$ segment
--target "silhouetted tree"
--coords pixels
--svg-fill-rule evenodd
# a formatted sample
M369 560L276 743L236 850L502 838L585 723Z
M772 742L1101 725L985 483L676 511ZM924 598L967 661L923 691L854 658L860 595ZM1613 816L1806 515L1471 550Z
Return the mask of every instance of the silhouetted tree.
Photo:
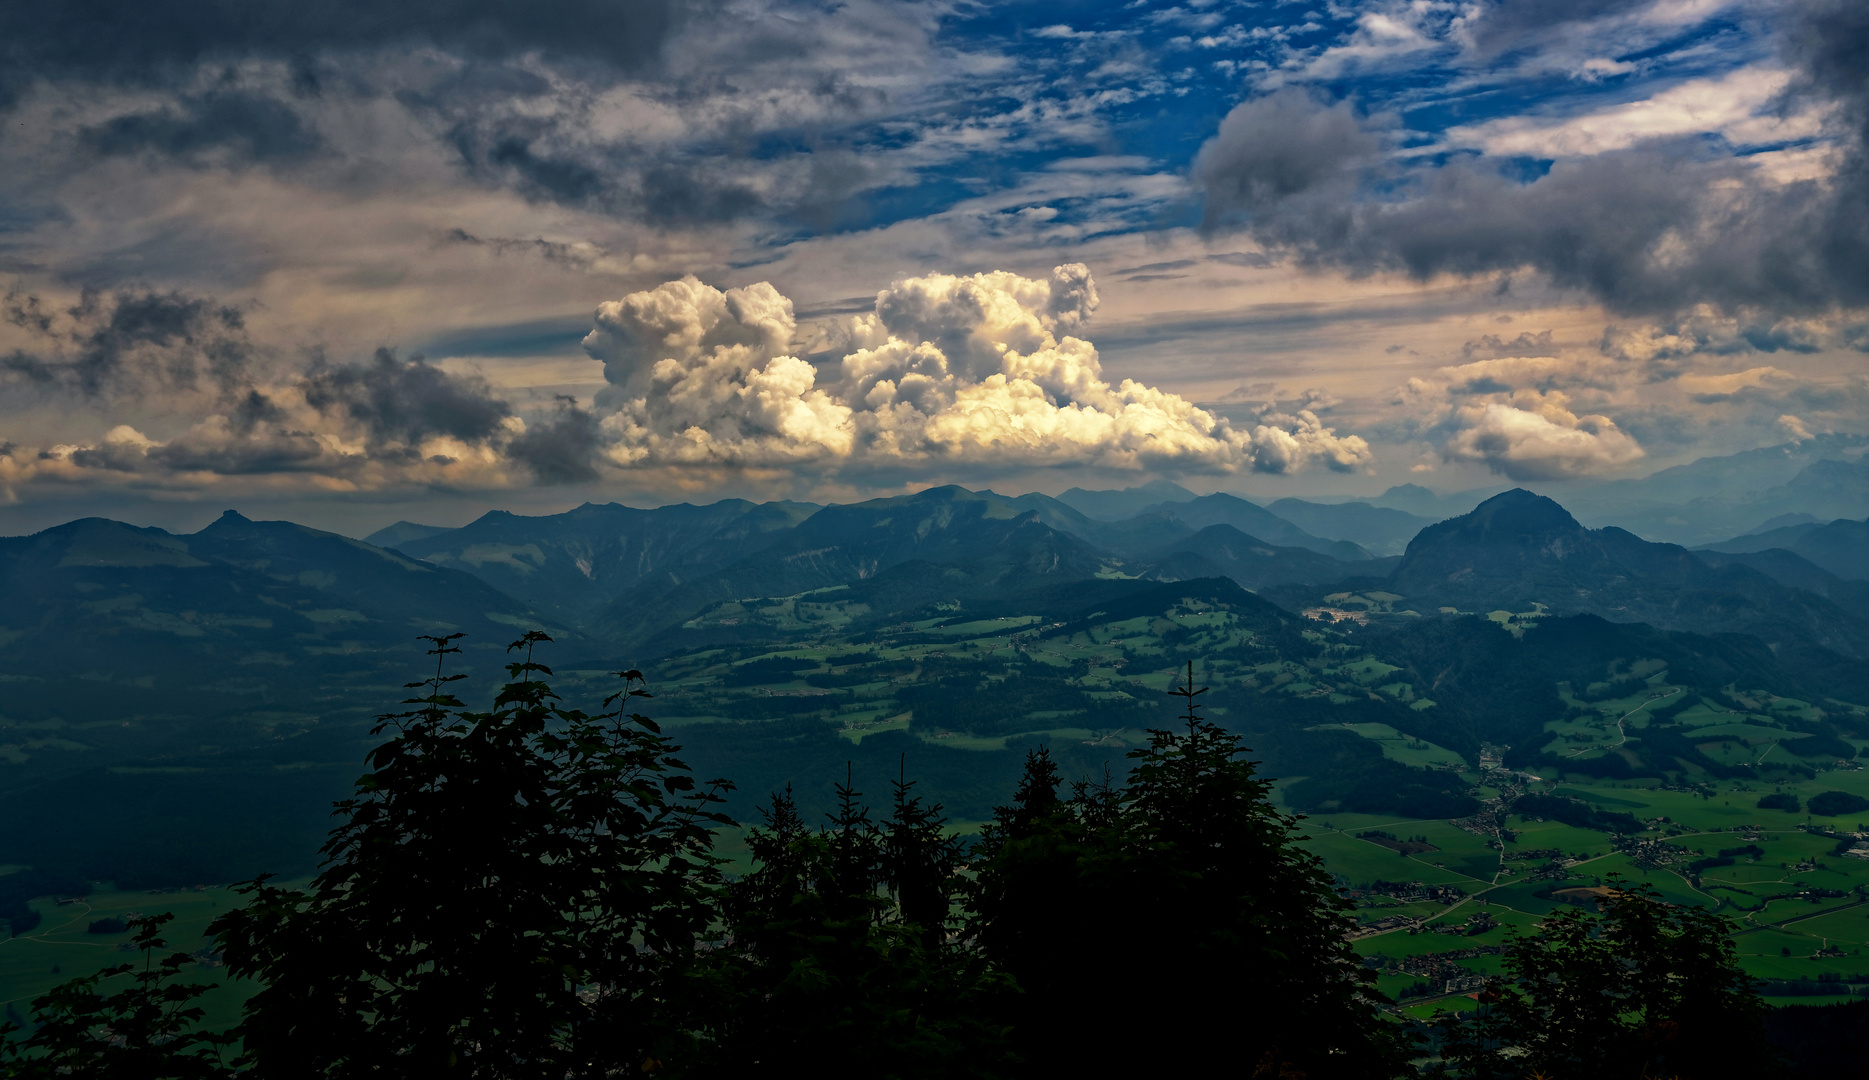
M798 1073L871 1077L982 1077L1000 1075L1005 1063L1004 1034L995 1021L994 999L1005 987L976 956L949 943L946 937L960 843L946 835L939 806L925 807L911 792L912 782L897 781L892 816L877 826L849 781L836 786L838 808L821 829L810 829L800 817L787 789L762 811L764 824L747 835L756 867L726 890L725 916L731 938L718 950L690 1009L710 1048L704 1076Z
M982 834L968 929L984 953L1016 979L1024 995L1014 1014L1020 1048L1034 1060L1033 1075L1299 1074L1311 1077L1391 1077L1407 1070L1407 1045L1399 1027L1383 1019L1360 963L1345 941L1345 906L1317 859L1296 846L1295 821L1268 803L1269 783L1257 775L1235 736L1199 717L1190 664L1182 731L1153 730L1126 784L1076 783L1069 799L1058 799L1056 768L1045 751L1032 752L1016 797Z
M709 928L714 874L709 825L728 821L711 809L723 780L701 791L652 721L626 710L645 693L634 670L600 717L560 707L531 651L550 638L535 631L510 647L522 654L490 712L469 712L448 690L442 666L456 636L432 638L438 669L412 711L384 717L376 728L394 735L376 750L324 849L326 863L307 893L279 888L263 878L244 887L249 903L213 924L232 973L261 981L242 1028L247 1058L266 1077L385 1075L558 1078L613 1075L682 1060L681 1023L667 1014L665 987Z
M1440 1075L1489 1080L1539 1075L1555 1080L1588 1080L1650 1076L1694 1080L1771 1074L1772 1054L1763 1034L1764 1005L1738 963L1726 920L1708 910L1667 905L1652 887L1610 876L1610 891L1593 914L1567 907L1548 915L1536 933L1515 940L1504 958L1506 978L1482 995L1483 1008L1467 1019L1443 1018Z
M50 1080L55 1077L82 1077L88 1080L213 1080L234 1075L223 1062L235 1036L199 1030L203 1012L196 1001L215 986L179 980L182 969L194 963L194 957L179 952L157 959L157 954L168 947L159 930L174 917L171 913L129 920L142 963L122 963L64 983L32 1001L36 1031L22 1040L6 1040L0 1075L27 1080ZM102 993L105 987L127 976L129 984L113 993Z

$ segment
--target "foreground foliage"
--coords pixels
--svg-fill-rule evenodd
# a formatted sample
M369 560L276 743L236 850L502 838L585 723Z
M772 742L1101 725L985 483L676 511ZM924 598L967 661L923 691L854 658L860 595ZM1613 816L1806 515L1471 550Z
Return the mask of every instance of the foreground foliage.
M530 653L545 636L529 633L491 712L469 712L449 693L439 666L416 710L383 719L395 736L376 750L355 797L338 805L343 820L324 848L328 865L305 894L258 881L245 887L248 905L215 923L231 972L263 982L242 1028L247 1060L266 1076L340 1076L370 1073L482 1076L604 1076L620 1064L668 1056L665 1002L657 990L687 964L713 917L711 827L727 820L709 809L721 782L701 791L651 721L626 709L644 694L633 671L602 717L558 706ZM438 665L452 649L449 638L434 639Z
M196 959L181 951L157 958L168 944L159 934L172 915L162 914L132 921L134 948L142 954L140 963L123 963L68 981L31 1002L38 1025L29 1037L0 1044L5 1059L4 1075L25 1080L49 1080L54 1077L84 1077L93 1080L203 1080L228 1075L225 1062L236 1035L199 1031L203 1011L196 1001L212 987L179 981L178 975ZM105 984L127 976L129 984L108 994L100 992Z
M1562 909L1548 916L1537 933L1515 940L1505 956L1506 978L1481 995L1484 1008L1465 1021L1444 1019L1441 1074L1489 1080L1537 1076L1555 1080L1607 1080L1626 1077L1697 1078L1770 1075L1774 1057L1764 1039L1763 1004L1738 963L1725 919L1705 909L1668 906L1650 886L1613 878L1597 912Z
M381 744L324 846L325 868L304 891L260 879L239 887L247 902L211 927L231 971L261 985L234 1032L206 1033L183 953L158 962L160 917L140 925L143 960L72 981L34 1002L36 1031L5 1044L5 1075L191 1080L249 1074L266 1078L725 1076L804 1072L879 1078L1215 1074L1329 1080L1413 1076L1418 1045L1390 1019L1347 940L1347 907L1233 734L1201 718L1190 664L1180 725L1153 731L1124 782L1064 781L1048 750L1030 752L1018 789L970 850L899 774L886 816L875 818L848 774L824 823L808 824L786 788L746 834L753 867L730 880L712 849L726 780L698 784L655 723L629 710L647 694L634 671L597 716L560 705L531 651L549 638L535 632L514 643L508 683L487 712L472 711L448 692L453 637L430 638L438 666L407 711L380 718ZM1757 998L1716 915L1668 906L1642 887L1618 887L1599 915L1563 910L1516 944L1479 1014L1437 1030L1436 1074L1477 1079L1730 1075L1733 1067L1769 1072Z
M1190 668L1182 730L1152 730L1149 746L1129 754L1137 762L1126 786L1077 782L1063 799L1055 768L1043 750L1033 753L1014 801L983 834L971 899L970 935L1024 990L1014 1021L1026 1054L1063 1069L1142 1074L1204 1068L1324 1077L1392 1076L1403 1070L1408 1055L1400 1027L1382 1020L1358 959L1346 944L1346 907L1316 858L1294 846L1294 822L1267 803L1270 783L1256 774L1236 736L1198 717Z
M696 1039L694 1073L711 1077L792 1071L804 1063L829 1075L880 1077L981 1077L1007 1075L1014 1067L999 1014L1013 987L983 956L951 945L948 935L962 843L945 832L938 807L926 807L911 792L912 784L898 779L890 816L877 825L848 782L838 786L839 810L822 828L811 829L798 814L789 793L777 794L748 838L757 868L725 889L721 908L731 938L700 965L694 975L700 995L689 1015Z

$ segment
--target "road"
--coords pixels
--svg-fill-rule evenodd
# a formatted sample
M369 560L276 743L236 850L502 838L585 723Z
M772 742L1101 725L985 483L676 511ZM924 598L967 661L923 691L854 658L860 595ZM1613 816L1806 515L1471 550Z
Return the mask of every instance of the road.
M1683 692L1683 688L1678 688L1668 694L1646 700L1617 719L1619 738L1615 744L1605 746L1600 749L1615 750L1626 744L1627 738L1625 723L1630 717L1657 702L1666 700ZM1581 748L1572 752L1569 756L1574 757L1582 753L1599 748L1591 746Z

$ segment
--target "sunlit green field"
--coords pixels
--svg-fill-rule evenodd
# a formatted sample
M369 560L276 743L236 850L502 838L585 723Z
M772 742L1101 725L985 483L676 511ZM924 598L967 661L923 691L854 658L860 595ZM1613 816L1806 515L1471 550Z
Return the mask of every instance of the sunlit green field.
M61 904L50 898L31 903L43 916L41 924L25 934L0 941L0 1001L7 1019L18 1025L31 1014L31 1000L67 979L119 964L142 961L142 954L131 947L132 933L89 934L90 923L107 918L124 919L133 914L155 915L170 911L176 918L162 929L168 948L158 956L174 952L194 953L207 947L206 927L216 916L240 904L241 898L226 888L145 892L100 891L78 901ZM205 1025L223 1030L238 1021L242 1005L253 989L250 983L228 979L224 968L198 963L184 967L182 978L189 982L210 984L218 987L198 1001L206 1012ZM106 994L129 984L127 977L104 982L99 989Z
M1723 783L1711 798L1689 792L1657 790L1650 782L1601 783L1572 778L1556 786L1557 792L1647 820L1666 817L1670 823L1648 833L1695 857L1716 856L1720 850L1755 846L1764 854L1735 856L1733 865L1705 868L1695 885L1684 857L1675 865L1644 869L1611 848L1609 833L1512 816L1515 841L1506 845L1504 866L1517 872L1496 878L1501 854L1444 821L1380 820L1370 815L1327 815L1301 822L1311 838L1303 843L1329 870L1355 885L1380 879L1456 885L1471 895L1455 906L1371 905L1358 912L1367 923L1385 914L1426 914L1425 931L1394 930L1359 938L1353 945L1364 956L1394 959L1510 940L1513 927L1526 931L1565 902L1549 891L1605 884L1614 875L1652 886L1670 903L1711 907L1730 919L1741 965L1758 979L1817 981L1823 975L1869 983L1869 859L1833 854L1839 841L1799 827L1857 831L1857 821L1756 808L1759 796L1783 789L1804 801L1826 790L1869 794L1869 772L1830 769L1809 780L1777 785ZM1402 836L1426 835L1444 850L1406 857L1353 835L1377 828ZM1541 860L1511 860L1514 851L1555 848L1575 860L1559 881L1525 881ZM1471 937L1445 932L1463 926L1484 899L1484 908L1502 927ZM1381 975L1378 985L1391 995L1419 980L1392 972ZM1478 957L1457 961L1470 972L1489 973L1498 970L1498 957ZM1449 998L1404 1010L1422 1016L1438 1008L1459 1009L1464 998ZM1840 997L1767 995L1772 1004L1813 1003ZM1808 889L1843 895L1810 895Z

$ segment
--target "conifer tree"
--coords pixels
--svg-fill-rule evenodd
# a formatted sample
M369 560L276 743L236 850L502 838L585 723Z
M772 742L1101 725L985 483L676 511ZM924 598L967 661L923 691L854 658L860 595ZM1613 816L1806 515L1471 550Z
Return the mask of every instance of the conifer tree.
M1407 1047L1399 1027L1382 1018L1361 966L1345 941L1345 906L1317 859L1296 846L1295 821L1269 804L1270 783L1259 776L1234 735L1199 717L1190 664L1181 729L1152 731L1124 785L1075 783L1070 799L1056 800L1056 770L1045 753L1030 754L1019 793L983 838L968 927L984 953L1014 976L1025 996L1016 1023L1027 1054L1051 1050L1047 1070L1171 1075L1190 1070L1248 1075L1298 1073L1314 1078L1395 1076L1407 1070Z
M535 631L510 647L521 654L490 712L470 712L450 693L443 665L456 636L432 638L438 668L411 711L382 718L376 731L389 731L324 848L326 864L307 892L283 889L263 878L244 887L249 903L214 924L231 972L261 981L242 1028L248 1060L268 1078L379 1075L565 1078L607 1076L681 1059L680 1022L665 1014L670 974L684 966L711 922L712 826L728 820L713 810L724 780L701 791L654 724L628 708L645 695L638 672L620 672L624 686L599 717L559 706L531 652L550 638Z
M698 1076L734 1076L804 1072L882 1078L1003 1076L1006 1040L993 1018L1001 984L977 958L948 944L946 931L960 846L946 834L939 806L924 807L906 779L897 781L892 815L878 826L848 778L836 787L837 809L819 830L806 826L788 791L775 794L748 838L755 868L727 888L724 914L731 937L717 952L689 1007L708 1051Z

